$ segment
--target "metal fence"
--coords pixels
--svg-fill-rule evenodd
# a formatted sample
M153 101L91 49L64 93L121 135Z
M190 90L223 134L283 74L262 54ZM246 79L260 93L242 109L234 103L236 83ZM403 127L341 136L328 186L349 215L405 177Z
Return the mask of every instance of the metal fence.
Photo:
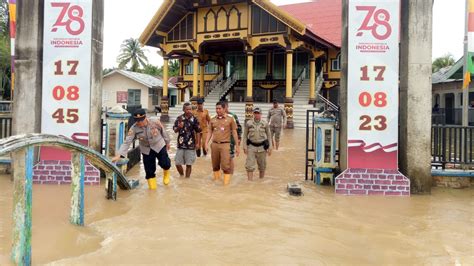
M452 109L448 108L438 108L440 109L432 110L432 124L435 125L462 125L462 108L456 108ZM469 126L474 126L474 109L469 109L468 112L469 122Z
M11 136L12 134L12 118L11 113L9 114L0 114L0 139L6 138Z
M473 141L474 131L474 127L449 126L433 125L432 128L431 138L432 144L431 146L432 162L433 167L445 169L448 164L453 168L464 168L469 167L474 164L473 158L474 156L473 151L474 145Z
M0 101L0 113L11 113L12 111L12 102L10 101Z

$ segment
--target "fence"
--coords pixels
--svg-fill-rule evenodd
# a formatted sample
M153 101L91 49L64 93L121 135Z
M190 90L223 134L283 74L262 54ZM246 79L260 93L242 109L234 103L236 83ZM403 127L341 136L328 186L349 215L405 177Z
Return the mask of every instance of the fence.
M2 139L10 137L12 134L12 118L11 113L6 113L4 114L0 113L0 139Z
M440 167L444 170L448 164L454 168L466 168L473 164L473 150L474 146L473 139L474 127L449 126L433 125L432 128L431 139L432 139L431 143L432 165L437 168Z
M432 111L432 124L435 125L462 125L462 109L460 108L452 108L454 109L446 108L440 108ZM474 126L474 109L469 109L468 111L469 123L470 126Z
M10 101L0 101L0 113L11 113L12 111L12 102Z

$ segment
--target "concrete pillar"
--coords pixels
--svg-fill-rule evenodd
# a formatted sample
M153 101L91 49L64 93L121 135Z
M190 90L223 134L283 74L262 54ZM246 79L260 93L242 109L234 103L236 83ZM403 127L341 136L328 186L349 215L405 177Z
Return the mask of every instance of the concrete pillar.
M247 87L246 96L245 103L246 101L245 114L245 119L246 121L253 118L253 52L249 51L248 53L247 51Z
M194 106L198 105L197 104L198 94L198 81L199 81L198 77L199 59L199 55L195 54L194 56L193 54L193 96L191 100Z
M200 66L200 89L199 96L202 98L206 97L205 96L205 65L203 62Z
M341 58L341 69L340 90L339 94L340 114L340 121L339 144L339 165L341 172L347 169L347 159L348 161L347 152L348 123L347 116L348 115L347 108L347 93L348 81L347 77L348 73L348 10L349 0L342 0L342 35Z
M15 61L15 94L13 108L13 113L12 134L15 135L27 133L41 133L41 127L42 72L42 53L43 31L43 6L44 2L40 0L33 0L29 1L17 1L17 15L15 52L16 56ZM13 168L17 168L14 163Z
M94 0L92 3L92 50L91 60L92 64L91 69L91 85L90 110L89 133L89 146L97 152L101 152L102 143L101 142L102 137L97 129L102 127L102 82L103 76L102 72L103 68L103 32L104 10L104 4L103 0Z
M293 74L293 50L287 50L286 53L287 57L286 64L286 93L285 106L285 110L287 117L287 128L291 129L294 128L293 119Z
M316 77L316 60L315 58L311 58L310 61L310 87L309 104L315 104L316 100L315 93L316 81L315 83Z
M401 9L401 59L400 64L401 68L400 79L400 147L399 158L401 171L411 179L411 193L430 193L432 184L431 167L431 97L425 97L431 95L432 87L431 81L432 67L432 12L433 2L424 0L402 0Z
M160 120L163 122L169 122L169 102L168 91L169 71L169 58L166 56L162 58L164 58L163 73L163 96L161 102L161 113Z

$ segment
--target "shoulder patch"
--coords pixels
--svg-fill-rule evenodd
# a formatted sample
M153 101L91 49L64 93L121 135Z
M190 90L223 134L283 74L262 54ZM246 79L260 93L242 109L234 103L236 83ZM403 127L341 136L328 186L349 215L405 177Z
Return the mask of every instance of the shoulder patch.
M134 132L132 128L128 131L128 136L134 136L135 133Z

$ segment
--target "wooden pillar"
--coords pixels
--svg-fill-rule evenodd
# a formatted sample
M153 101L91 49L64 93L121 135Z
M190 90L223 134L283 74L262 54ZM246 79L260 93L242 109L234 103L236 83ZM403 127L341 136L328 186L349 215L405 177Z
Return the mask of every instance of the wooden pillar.
M315 91L316 89L316 58L311 58L310 61L310 87L309 104L313 105L316 101Z
M246 101L245 112L245 119L246 121L253 118L253 52L249 51L248 53L247 51L247 87L246 96L245 103Z
M286 53L287 57L286 64L286 92L285 107L285 111L287 115L287 128L291 128L290 129L294 128L293 117L293 83L292 85L293 79L293 50L287 50Z
M169 102L168 91L169 71L169 59L166 55L164 58L163 73L163 94L161 102L161 115L160 120L164 122L169 122Z
M205 96L205 65L203 62L200 66L200 91L199 96L202 98L206 97Z
M71 170L72 190L71 207L70 222L73 224L83 226L84 224L84 188L85 166L85 160L84 155L76 152L72 153L72 172Z
M191 99L192 104L195 106L197 105L198 93L198 81L199 83L198 75L199 61L199 57L196 53L194 56L193 54L193 96Z
M16 151L13 155L13 159L15 163L14 175L13 216L13 241L11 259L17 265L31 265L31 248L32 226L32 184L34 157L34 150L33 146Z

